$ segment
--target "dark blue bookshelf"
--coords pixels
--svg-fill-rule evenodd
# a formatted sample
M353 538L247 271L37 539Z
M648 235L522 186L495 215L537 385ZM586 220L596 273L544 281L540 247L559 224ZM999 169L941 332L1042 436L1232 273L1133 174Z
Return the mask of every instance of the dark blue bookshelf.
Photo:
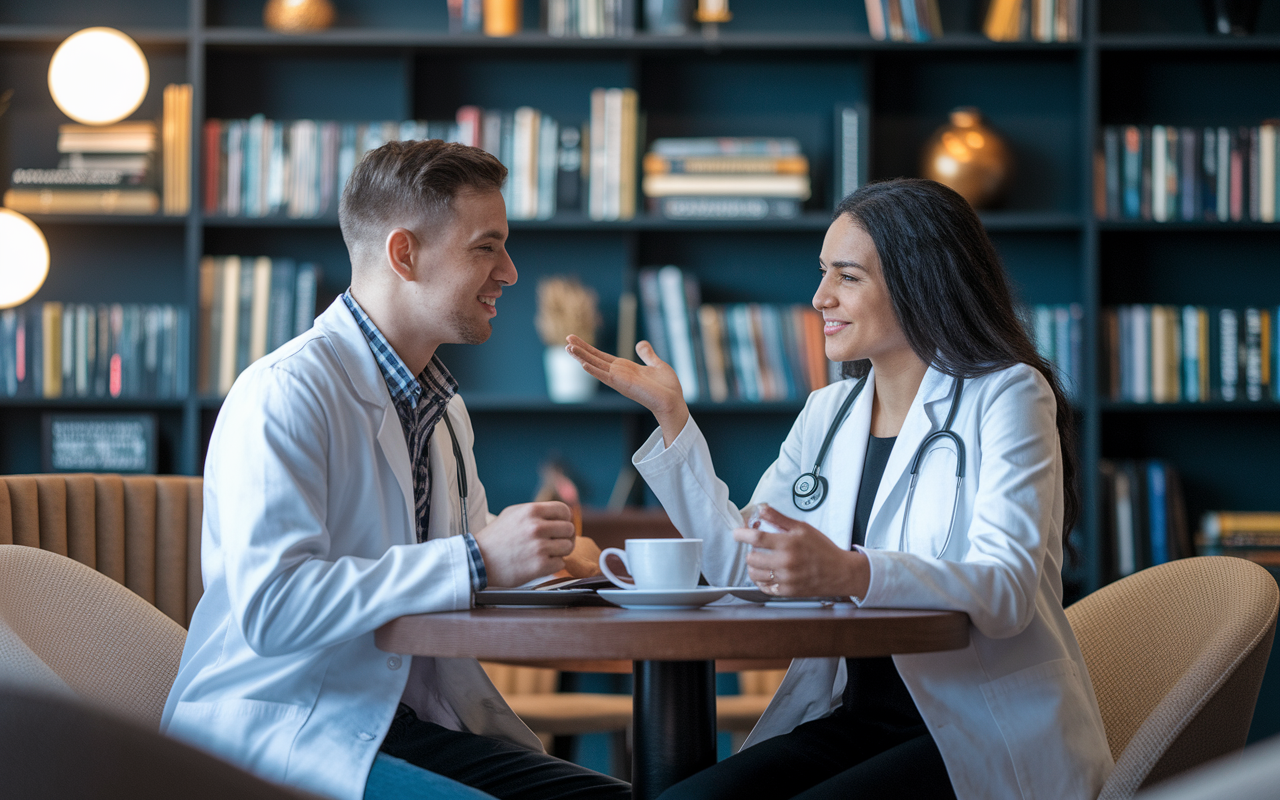
M447 118L463 103L502 108L529 103L570 124L588 117L588 91L595 86L634 86L647 119L646 136L712 134L781 135L799 138L813 166L815 195L798 218L752 222L667 220L644 214L624 222L593 222L578 212L512 223L510 247L521 281L503 295L492 341L480 348L447 348L442 355L458 377L476 421L481 466L494 508L524 500L534 491L538 464L556 454L583 483L586 503L604 504L618 470L653 423L633 404L605 390L583 406L560 406L545 399L541 344L532 332L533 287L540 276L575 272L602 297L601 346L614 348L618 293L634 287L636 270L654 264L677 263L699 278L706 301L810 301L816 262L832 206L833 109L837 103L864 103L871 114L871 176L916 175L920 147L956 105L977 105L1013 147L1019 165L1005 206L981 214L1024 302L1084 305L1086 381L1078 400L1086 512L1076 539L1082 556L1066 577L1076 595L1099 586L1099 486L1094 477L1099 458L1166 456L1190 474L1186 488L1190 508L1266 508L1274 502L1270 484L1234 481L1230 492L1198 476L1203 452L1221 453L1219 469L1267 473L1269 461L1255 440L1280 444L1280 406L1271 403L1119 404L1101 396L1096 323L1102 308L1121 303L1280 303L1276 223L1160 223L1096 220L1093 208L1093 155L1100 126L1126 123L1255 124L1280 108L1280 5L1264 4L1255 37L1217 37L1206 34L1196 0L1090 0L1077 43L991 42L980 36L983 1L941 3L946 37L927 43L878 42L869 36L861 2L733 0L734 20L712 35L636 36L623 39L553 38L536 30L538 2L525 2L526 31L508 39L449 35L443 0L343 0L333 30L288 36L261 27L262 0L126 0L50 0L0 7L0 88L15 88L14 105L0 124L0 177L16 166L52 166L55 129L62 121L44 86L49 55L60 41L79 27L110 24L132 34L149 56L152 90L137 117L158 118L163 84L186 81L195 85L195 136L206 117L353 119ZM199 260L203 254L288 256L322 263L321 305L344 290L350 274L336 219L221 218L194 209L185 217L36 215L54 253L53 273L35 301L175 302L196 310ZM694 408L736 502L744 503L802 404L697 403ZM221 400L193 395L177 401L85 402L87 407L151 408L161 415L162 467L197 475ZM39 453L27 430L47 408L79 407L80 399L0 401L0 469L28 471Z

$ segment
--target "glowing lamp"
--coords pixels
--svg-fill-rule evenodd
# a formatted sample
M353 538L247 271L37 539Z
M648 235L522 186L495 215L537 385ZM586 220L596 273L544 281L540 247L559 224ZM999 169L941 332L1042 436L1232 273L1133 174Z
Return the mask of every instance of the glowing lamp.
M104 125L120 121L135 111L144 99L149 85L149 70L145 56L133 40L118 30L105 27L95 27L82 30L67 38L56 50L51 60L48 79L51 94L59 109L76 121L91 125Z
M26 301L36 293L44 282L48 273L50 258L46 239L38 227L29 219L23 215L6 208L0 208L0 309L13 307Z

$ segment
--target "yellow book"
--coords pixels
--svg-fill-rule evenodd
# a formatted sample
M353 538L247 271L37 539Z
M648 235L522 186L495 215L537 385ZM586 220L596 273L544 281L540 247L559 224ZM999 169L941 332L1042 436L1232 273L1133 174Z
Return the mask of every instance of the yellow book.
M258 257L253 264L254 275L253 292L251 308L250 331L250 363L266 355L268 334L268 316L272 260L268 257Z
M237 342L241 262L240 257L228 256L223 261L222 317L220 333L219 360L216 385L218 394L224 396L228 393L237 375L236 368Z
M4 196L4 206L21 213L54 214L153 214L159 210L159 195L152 189L105 190L93 189L82 190L64 189L24 189L8 189Z
M60 397L62 393L62 324L63 304L59 302L45 302L42 307L42 346L43 396L47 398Z
M628 220L636 215L637 174L637 163L638 159L637 144L639 119L638 104L638 94L633 88L622 89L621 144L619 187L619 219Z
M983 26L984 34L990 39L997 41L1012 41L1018 38L1022 0L993 0L990 6Z

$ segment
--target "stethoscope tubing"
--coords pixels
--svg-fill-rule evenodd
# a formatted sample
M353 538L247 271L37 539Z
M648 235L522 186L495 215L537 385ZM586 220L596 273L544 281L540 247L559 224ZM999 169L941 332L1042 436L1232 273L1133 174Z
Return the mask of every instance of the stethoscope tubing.
M919 468L925 455L934 444L943 439L950 439L955 446L957 455L956 488L946 536L940 549L933 553L933 558L938 559L946 550L952 538L965 474L966 450L963 438L952 429L962 395L964 377L956 376L949 412L941 430L931 433L920 443L912 457L910 468L911 477L905 504L899 542L899 550L904 550L906 542L906 529L919 476ZM847 417L854 402L863 389L867 379L863 376L842 403L831 423L821 446L813 470L798 477L793 486L793 502L800 510L813 511L826 500L826 482L821 476L821 467L837 432Z

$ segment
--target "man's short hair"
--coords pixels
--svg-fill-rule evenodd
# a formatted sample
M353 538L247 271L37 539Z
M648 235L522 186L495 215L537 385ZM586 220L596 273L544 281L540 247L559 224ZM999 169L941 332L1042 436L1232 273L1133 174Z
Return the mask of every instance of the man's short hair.
M339 222L342 235L354 259L358 250L381 247L389 224L422 220L429 226L441 221L450 211L453 198L463 190L500 190L508 171L494 156L479 148L437 140L389 142L367 153L353 171L343 191L339 205Z

